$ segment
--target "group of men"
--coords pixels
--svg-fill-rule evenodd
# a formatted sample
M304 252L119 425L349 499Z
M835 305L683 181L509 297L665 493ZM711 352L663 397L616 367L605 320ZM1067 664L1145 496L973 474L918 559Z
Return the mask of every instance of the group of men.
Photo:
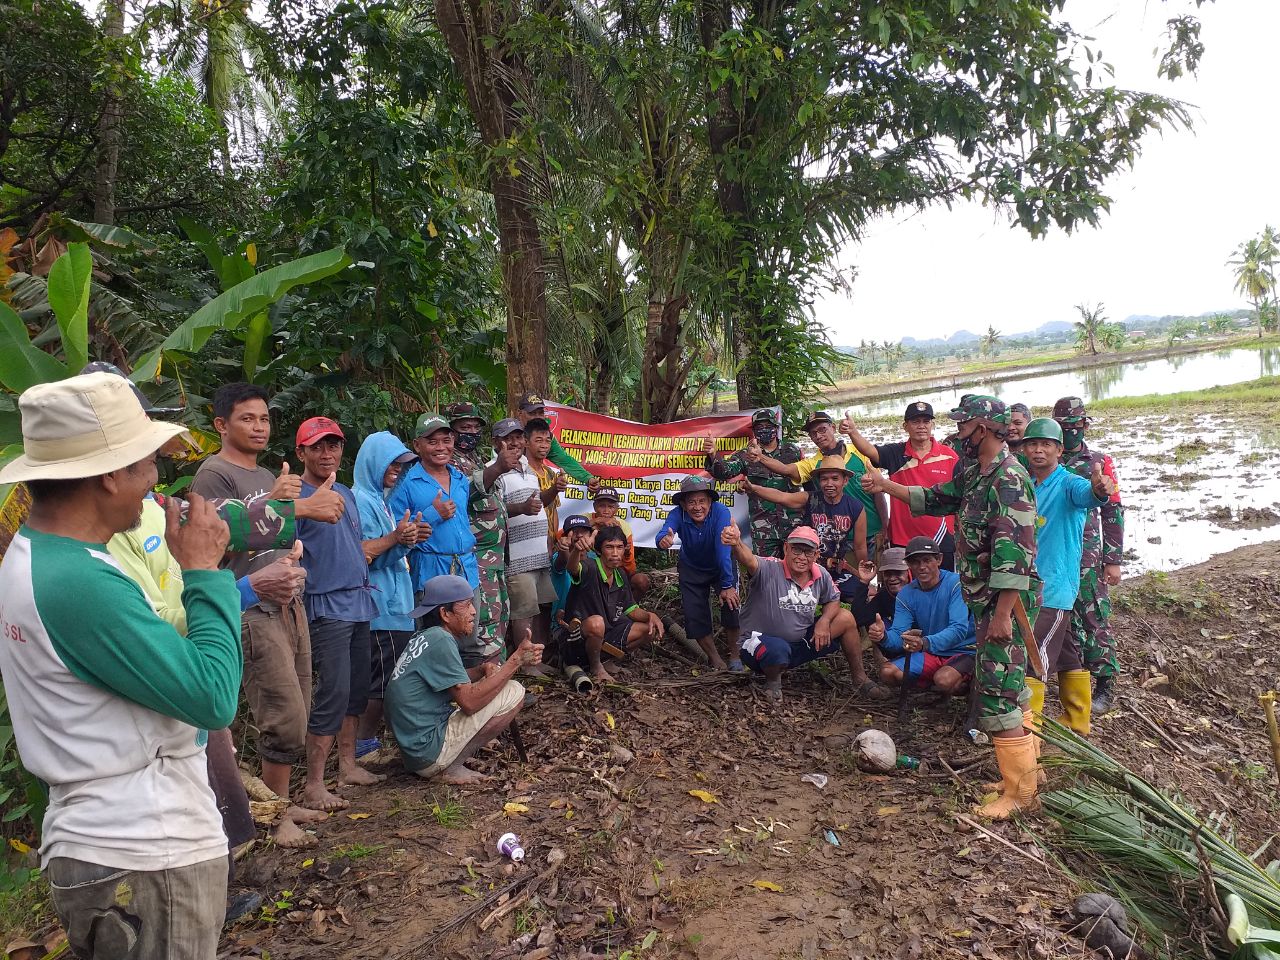
M474 404L456 403L418 418L409 445L385 430L365 436L355 455L352 488L335 479L349 449L342 425L324 415L306 419L294 433L294 462L274 473L259 463L273 432L267 392L254 384L226 384L211 400L221 450L202 461L184 502L155 494L157 459L180 445L183 429L108 364L91 364L81 376L32 388L19 397L25 452L0 472L0 482L25 481L32 505L0 568L0 663L23 764L50 787L41 850L57 909L77 955L124 941L141 956L214 955L233 849L254 836L229 730L244 689L265 785L287 802L271 835L286 848L316 843L305 827L348 805L341 791L382 781L358 761L380 749L385 723L411 773L461 784L482 778L466 761L510 725L529 698L515 675L539 672L547 652L608 682L608 662L683 630L639 602L650 588L616 492L598 481L556 442L540 396L521 396L513 415L488 425ZM960 694L977 669L981 726L995 738L1004 794L981 812L1001 817L1035 802L1035 725L1050 670L1055 671L1069 723L1088 731L1089 669L1097 676L1096 707L1109 699L1116 664L1106 625L1106 585L1118 578L1121 516L1109 461L1084 446L1084 406L1069 397L1017 437L1008 409L993 397L967 397L953 414L958 434L937 442L929 403L908 406L903 443L870 444L852 423L816 411L803 425L817 451L809 456L783 440L775 411L755 412L750 445L725 459L708 440L705 476L686 477L655 540L676 555L683 629L712 667L761 673L768 696L781 700L784 671L841 648L860 695L884 699L887 685L912 684ZM750 502L750 549L713 482L736 480ZM595 510L558 520L559 497L571 479L587 485ZM866 675L864 633L875 649L878 683ZM306 767L300 792L290 784L297 763ZM325 778L336 745L336 786ZM1028 648L1037 670L1024 680ZM486 427L493 455L481 455Z

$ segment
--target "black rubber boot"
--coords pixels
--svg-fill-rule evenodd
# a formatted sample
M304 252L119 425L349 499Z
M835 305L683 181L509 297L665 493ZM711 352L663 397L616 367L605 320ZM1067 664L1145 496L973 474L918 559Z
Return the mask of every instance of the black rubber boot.
M1115 693L1114 688L1115 678L1110 676L1101 676L1096 678L1091 709L1092 716L1099 716L1110 712L1115 708L1114 699Z

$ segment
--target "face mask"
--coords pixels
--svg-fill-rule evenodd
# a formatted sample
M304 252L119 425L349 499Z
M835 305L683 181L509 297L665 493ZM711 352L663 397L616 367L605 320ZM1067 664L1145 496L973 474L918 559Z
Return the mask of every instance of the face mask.
M963 442L966 454L971 457L978 457L982 441L982 436L979 435L979 430L976 430L967 437L963 439ZM985 428L980 428L983 432L985 436Z
M455 434L455 448L459 451L465 453L470 453L475 451L478 445L479 439L479 432L459 432Z
M756 425L753 429L753 433L756 439L763 445L771 444L777 438L777 429L771 425Z
M1064 440L1064 447L1068 449L1075 449L1079 447L1083 441L1085 430L1078 428L1063 430Z

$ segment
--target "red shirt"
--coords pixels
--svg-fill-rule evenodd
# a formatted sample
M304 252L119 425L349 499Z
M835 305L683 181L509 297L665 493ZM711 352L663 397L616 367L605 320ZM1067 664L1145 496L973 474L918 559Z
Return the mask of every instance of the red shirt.
M951 480L958 457L955 451L933 439L931 450L922 458L917 458L908 442L880 445L876 447L880 465L890 471L890 479L903 485L929 487ZM895 545L904 546L915 536L925 536L940 544L951 543L955 517L913 516L907 504L894 500L891 504L889 527L890 540Z

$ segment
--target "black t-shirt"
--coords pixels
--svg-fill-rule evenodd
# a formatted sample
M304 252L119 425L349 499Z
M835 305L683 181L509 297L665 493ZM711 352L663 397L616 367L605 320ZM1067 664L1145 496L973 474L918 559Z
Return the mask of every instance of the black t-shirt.
M857 624L861 627L868 627L873 623L878 613L887 629L892 622L896 608L896 596L892 595L888 589L882 585L873 599L867 600L868 586L855 576L850 576L841 585L841 599L848 604Z
M812 527L818 535L820 543L819 552L820 562L829 567L828 561L841 559L852 550L855 540L855 523L863 511L862 503L845 493L836 504L827 503L821 492L810 494L804 513L803 523Z
M576 618L582 620L598 615L605 619L606 629L625 618L628 611L636 606L626 572L620 568L610 578L606 573L599 559L594 557L586 557L582 562L580 578L576 583L572 580L565 604L566 616L569 620Z

